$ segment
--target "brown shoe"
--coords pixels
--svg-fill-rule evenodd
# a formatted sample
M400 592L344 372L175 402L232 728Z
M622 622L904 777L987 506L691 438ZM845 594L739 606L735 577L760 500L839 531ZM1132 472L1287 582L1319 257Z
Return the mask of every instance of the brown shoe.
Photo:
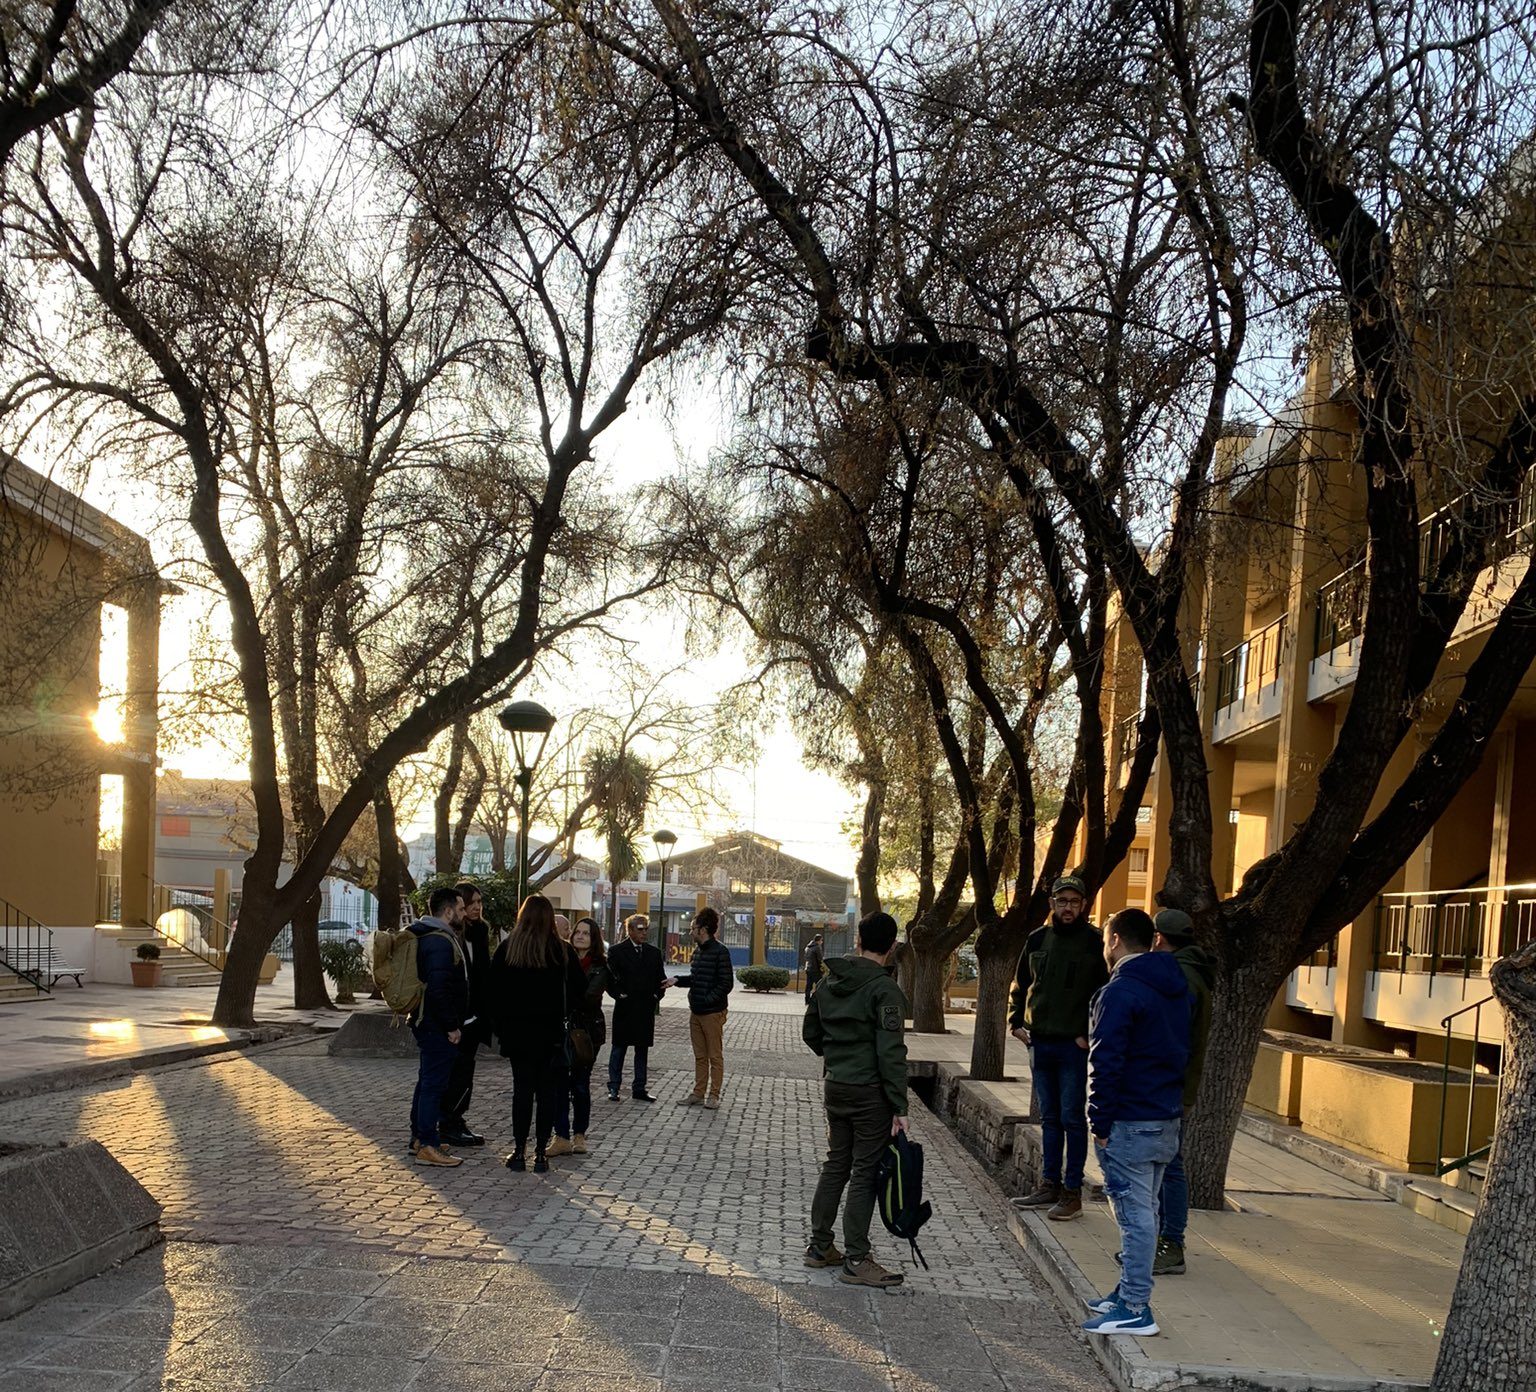
M825 1249L818 1249L813 1242L808 1246L804 1254L803 1265L809 1268L820 1269L842 1266L845 1259L843 1254L834 1243L829 1243Z
M904 1274L890 1271L882 1267L869 1256L856 1263L845 1258L839 1278L843 1283L880 1288L890 1288L901 1284L904 1280Z
M1058 1182L1045 1181L1029 1194L1014 1197L1011 1202L1015 1208L1026 1209L1048 1208L1058 1203L1062 1194L1062 1187Z
M416 1163L430 1166L451 1167L457 1167L463 1163L462 1157L453 1156L444 1149L427 1145L421 1145L415 1153Z
M710 1110L716 1110L720 1108L721 1103L718 1095L712 1095L703 1101L704 1108Z
M676 1105L685 1107L690 1106L698 1106L703 1105L705 1099L701 1096L690 1092L682 1096L678 1101Z
M584 1133L575 1133L571 1140L571 1150L573 1154L584 1155L588 1153L587 1139Z
M571 1140L556 1136L550 1141L544 1153L548 1157L552 1158L571 1154L575 1151Z
M1053 1221L1066 1221L1077 1218L1082 1212L1081 1190L1063 1188L1058 1201L1046 1214L1047 1218Z

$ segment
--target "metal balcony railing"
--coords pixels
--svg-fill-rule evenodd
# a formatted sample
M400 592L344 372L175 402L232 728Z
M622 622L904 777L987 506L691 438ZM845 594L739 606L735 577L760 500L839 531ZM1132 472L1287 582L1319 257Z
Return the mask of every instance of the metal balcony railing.
M39 995L51 995L51 985L45 966L53 957L52 930L7 901L0 899L0 967L6 976L14 976L34 988Z
M1287 627L1286 619L1284 614L1221 655L1218 671L1217 710L1249 700L1279 680Z
M1387 894L1378 897L1373 943L1373 970L1435 977L1440 975L1483 976L1492 962L1536 940L1536 883L1453 890Z

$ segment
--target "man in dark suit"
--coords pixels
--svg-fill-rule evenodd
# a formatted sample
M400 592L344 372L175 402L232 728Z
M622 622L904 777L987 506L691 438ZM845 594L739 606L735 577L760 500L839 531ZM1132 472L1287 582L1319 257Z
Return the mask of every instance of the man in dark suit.
M626 1052L634 1047L633 1100L654 1102L646 1087L649 1050L654 1041L654 1020L660 1000L671 984L660 951L648 942L649 920L644 914L634 914L625 920L626 940L615 946L609 955L607 993L615 999L608 1079L608 1100L618 1102Z
M465 1147L483 1146L486 1141L469 1126L466 1115L472 1099L478 1046L493 1043L487 987L489 964L498 936L483 916L483 899L478 887L467 881L455 886L464 906L457 930L460 938L469 993L471 1016L464 1026L448 1082L442 1098L442 1138L445 1143Z

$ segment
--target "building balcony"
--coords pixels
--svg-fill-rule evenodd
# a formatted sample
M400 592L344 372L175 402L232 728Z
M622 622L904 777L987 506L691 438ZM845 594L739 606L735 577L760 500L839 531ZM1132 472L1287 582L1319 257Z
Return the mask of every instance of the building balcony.
M1283 615L1221 655L1217 676L1218 686L1212 740L1216 743L1231 739L1277 718L1281 711L1283 660L1288 630L1287 620Z

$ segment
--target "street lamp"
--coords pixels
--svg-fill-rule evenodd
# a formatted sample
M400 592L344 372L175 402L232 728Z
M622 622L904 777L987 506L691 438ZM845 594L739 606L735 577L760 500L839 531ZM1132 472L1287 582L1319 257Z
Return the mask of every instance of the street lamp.
M678 838L668 830L658 830L652 838L660 861L661 879L658 918L660 926L660 948L665 968L666 956L666 940L665 899L667 863Z
M508 706L499 713L499 723L510 734L518 766L515 780L521 792L519 839L517 904L520 912L528 870L529 809L532 778L556 718L543 707L533 701L519 701ZM529 750L535 735L539 737L530 759Z

